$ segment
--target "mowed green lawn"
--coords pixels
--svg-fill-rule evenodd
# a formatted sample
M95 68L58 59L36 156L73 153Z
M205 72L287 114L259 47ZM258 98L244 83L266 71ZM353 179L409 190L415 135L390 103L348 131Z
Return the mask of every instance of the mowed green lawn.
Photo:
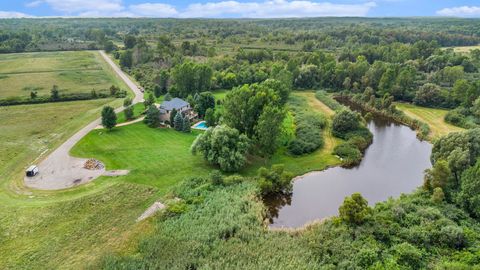
M107 94L112 83L125 89L124 84L118 84L114 74L110 72L108 64L104 61L99 53L95 51L68 51L66 52L19 53L13 54L0 54L0 98L15 97L21 96L26 97L30 96L31 91L36 91L39 96L48 96L53 85L57 85L60 89L60 93L90 93L93 89L98 93L103 92Z
M449 110L430 108L422 107L406 103L396 103L397 108L402 111L408 116L412 118L417 119L428 124L430 127L431 132L430 137L434 139L452 132L456 132L464 130L463 128L457 127L445 122L444 118L448 111Z
M108 170L119 169L127 169L132 171L127 176L117 178L126 181L158 187L160 191L165 191L173 185L189 176L203 176L208 174L213 168L207 164L200 155L196 156L192 155L190 151L191 144L199 133L198 130L188 134L165 128L150 128L143 123L137 123L130 125L116 128L109 132L103 129L92 131L77 144L72 150L73 156L86 157L94 157L104 162Z

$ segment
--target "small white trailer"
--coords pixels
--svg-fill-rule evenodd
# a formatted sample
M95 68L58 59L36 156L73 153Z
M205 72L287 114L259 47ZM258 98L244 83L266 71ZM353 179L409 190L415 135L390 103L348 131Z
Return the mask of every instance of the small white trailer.
M35 165L31 165L26 171L26 176L28 177L32 177L38 174L39 172L39 170L37 166Z

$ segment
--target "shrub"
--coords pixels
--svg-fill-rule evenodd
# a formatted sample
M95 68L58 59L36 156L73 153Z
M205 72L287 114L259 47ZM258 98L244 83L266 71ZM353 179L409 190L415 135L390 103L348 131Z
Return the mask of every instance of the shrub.
M332 124L332 132L334 136L341 138L345 138L346 134L347 134L352 131L354 131L358 129L360 125L359 121L359 117L357 113L352 112L351 110L345 109L335 114Z
M292 183L291 183L293 176L292 174L284 170L284 164L278 164L272 166L270 170L263 167L258 170L258 174L257 179L258 185L262 194L262 195L277 194L286 193L290 193L292 189Z
M326 126L327 122L324 116L320 114L312 113L298 113L295 117L296 128L295 133L295 138L289 143L288 147L289 153L296 155L300 155L310 153L324 146L324 142L321 130Z
M360 150L354 145L350 143L343 143L335 147L333 153L343 159L343 162L345 166L353 166L359 164L362 158L362 154Z

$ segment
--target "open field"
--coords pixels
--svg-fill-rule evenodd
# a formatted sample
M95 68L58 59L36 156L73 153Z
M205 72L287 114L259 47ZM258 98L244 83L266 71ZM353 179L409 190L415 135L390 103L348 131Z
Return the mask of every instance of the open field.
M480 49L480 45L476 45L478 46L463 46L453 47L453 50L458 53L467 53L471 51L476 49Z
M30 269L39 268L50 269L63 268L77 269L84 267L106 250L122 249L131 238L141 231L148 230L148 222L135 227L135 219L153 202L152 194L157 194L154 188L121 183L112 178L109 182L100 180L78 188L56 192L40 191L26 189L23 184L23 170L30 164L37 162L88 123L99 117L102 106L107 104L116 107L123 102L119 99L101 99L95 100L0 107L0 214L0 269ZM86 54L93 57L84 64L78 64L87 58L83 56L75 63L74 59L69 63L47 56L63 53L36 53L33 62L22 63L17 61L17 65L0 66L4 70L10 68L17 71L28 67L35 70L43 66L62 68L69 68L73 65L88 67L93 62L115 84L128 89L96 52L78 52L78 54ZM17 55L0 55L11 62Z
M431 134L431 138L436 138L447 134L453 132L461 131L465 129L457 127L445 122L444 118L448 111L449 110L422 107L404 103L396 103L397 108L402 111L408 116L426 123L430 126Z
M113 73L109 72L109 68L97 51L78 51L74 52L50 52L38 53L0 54L0 98L12 97L17 96L29 97L31 91L37 91L39 96L48 96L53 85L57 85L60 89L60 93L90 93L93 89L98 93L102 92L107 93L109 88L112 84L123 86L117 84Z

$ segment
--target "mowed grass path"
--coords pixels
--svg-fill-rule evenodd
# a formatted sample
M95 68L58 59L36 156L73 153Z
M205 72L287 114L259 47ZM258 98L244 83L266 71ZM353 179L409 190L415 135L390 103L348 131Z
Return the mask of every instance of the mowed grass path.
M397 108L402 111L408 116L412 118L417 119L428 124L430 127L431 132L430 137L434 139L447 134L453 132L463 131L464 129L457 127L445 122L444 118L448 111L449 110L430 108L422 107L406 103L396 103Z
M98 93L102 92L107 93L110 86L114 84L125 89L122 84L117 84L115 76L106 69L110 68L96 51L68 51L64 52L21 53L9 54L0 54L0 98L20 96L29 97L31 91L37 91L39 96L45 96L50 95L50 91L53 85L58 85L61 93L90 93L93 89Z
M203 176L208 174L212 169L203 159L201 155L193 156L190 151L190 146L199 133L195 131L188 134L165 128L150 128L143 123L138 123L117 128L109 132L103 129L92 131L72 149L72 155L82 157L94 157L104 162L108 170L117 169L127 169L132 170L127 176L117 178L126 181L158 187L160 191L166 191L174 184L189 176Z

